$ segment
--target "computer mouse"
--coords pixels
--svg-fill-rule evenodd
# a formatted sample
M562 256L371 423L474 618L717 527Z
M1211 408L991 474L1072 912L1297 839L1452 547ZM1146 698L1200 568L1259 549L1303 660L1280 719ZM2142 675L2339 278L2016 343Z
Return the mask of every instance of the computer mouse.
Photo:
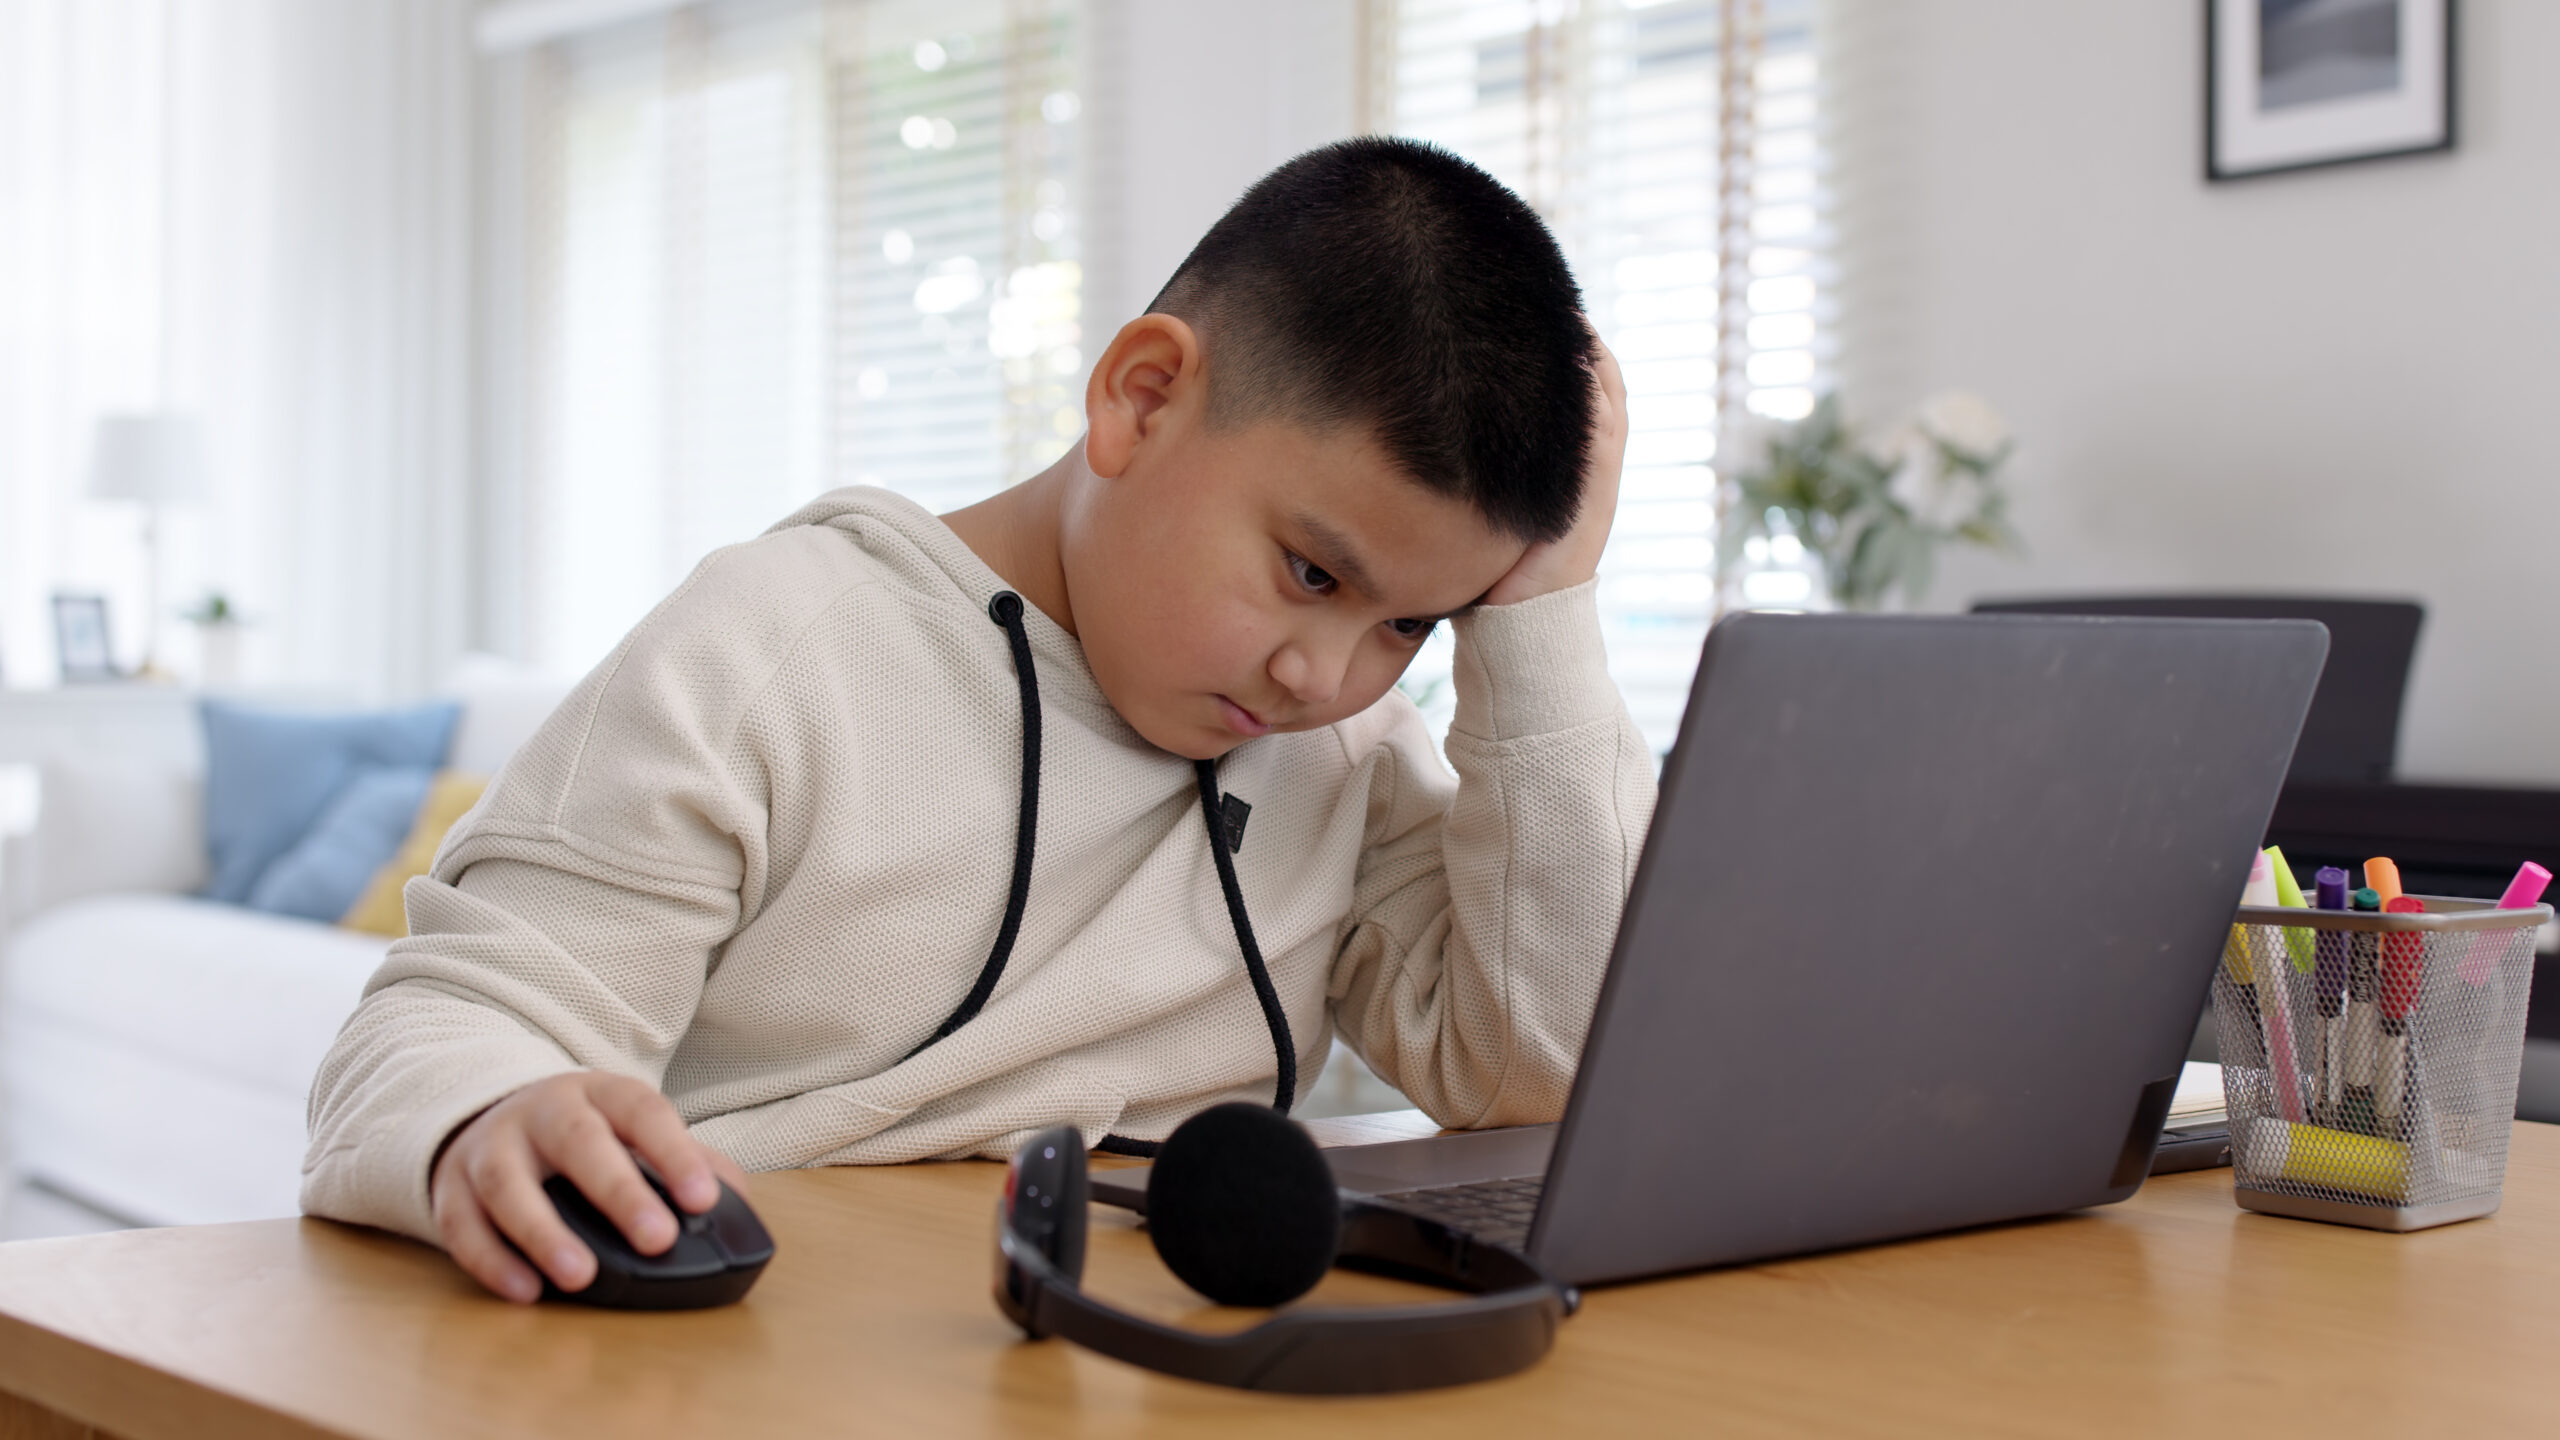
M606 1308L657 1310L709 1308L738 1301L754 1285L775 1252L774 1241L747 1202L723 1182L714 1208L695 1215L679 1207L654 1169L643 1163L640 1171L679 1223L679 1236L669 1249L655 1256L640 1254L618 1228L566 1176L554 1175L543 1184L563 1222L594 1255L598 1266L592 1282L576 1292L560 1290L546 1278L542 1298Z

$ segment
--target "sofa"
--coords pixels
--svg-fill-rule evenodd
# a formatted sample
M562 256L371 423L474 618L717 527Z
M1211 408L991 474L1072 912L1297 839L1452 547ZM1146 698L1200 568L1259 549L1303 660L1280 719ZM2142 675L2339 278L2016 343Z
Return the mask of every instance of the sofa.
M7 935L0 970L0 1133L11 1184L32 1179L107 1215L138 1224L206 1223L297 1214L308 1088L318 1064L390 943L378 936L198 898L207 876L201 762L91 760L43 764L34 829L0 840L0 924ZM462 706L448 765L490 776L565 696L566 687L492 659L466 661L446 688Z

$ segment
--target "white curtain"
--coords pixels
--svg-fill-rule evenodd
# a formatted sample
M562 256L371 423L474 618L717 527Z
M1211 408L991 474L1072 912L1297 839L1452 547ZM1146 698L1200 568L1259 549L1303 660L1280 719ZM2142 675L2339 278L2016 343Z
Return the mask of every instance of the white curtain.
M81 497L90 425L103 410L181 410L203 418L212 497L168 516L162 582L171 607L218 589L249 618L246 681L353 698L397 697L427 689L472 634L470 561L473 74L467 0L0 0L0 663L11 686L47 683L54 667L48 594L61 589L107 592L127 664L143 649L143 565L135 515ZM186 664L187 627L169 623L161 651Z
M704 0L704 4L597 6L605 22L567 29L492 64L489 199L489 502L489 644L549 669L576 674L595 663L712 548L748 539L814 495L839 485L886 485L939 512L972 502L1047 465L1082 431L1081 8L1074 0ZM558 15L527 3L489 12L500 32Z

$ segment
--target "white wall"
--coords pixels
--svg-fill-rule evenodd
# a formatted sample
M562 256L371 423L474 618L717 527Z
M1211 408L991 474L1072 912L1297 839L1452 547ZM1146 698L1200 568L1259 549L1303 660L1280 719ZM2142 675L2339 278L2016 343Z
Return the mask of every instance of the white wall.
M1994 400L2022 437L2012 473L2027 559L1949 558L1932 597L1938 608L2001 592L2210 587L2416 596L2430 607L2402 728L2403 777L2560 783L2560 407L2560 86L2560 5L2544 0L2467 0L2459 56L2459 147L2454 153L2208 186L2201 177L2201 22L2193 0L1831 0L1829 60L1842 257L1840 374L1852 412L1880 418L1927 390L1962 385Z
M1090 52L1095 126L1085 304L1091 330L1086 349L1096 355L1119 325L1139 314L1204 232L1253 181L1283 161L1307 149L1345 137L1355 129L1356 7L1350 0L1094 0Z
M170 613L220 589L247 617L245 679L254 684L381 698L424 691L463 648L469 461L471 171L466 138L475 104L466 0L232 0L220 5L171 5L149 0L0 0L0 639L10 685L47 685L54 672L48 590L94 590L110 596L128 666L140 658L147 571L131 505L88 500L81 489L92 420L107 410L173 408L204 421L208 499L171 510L161 571L160 658L184 670L195 660L194 638Z

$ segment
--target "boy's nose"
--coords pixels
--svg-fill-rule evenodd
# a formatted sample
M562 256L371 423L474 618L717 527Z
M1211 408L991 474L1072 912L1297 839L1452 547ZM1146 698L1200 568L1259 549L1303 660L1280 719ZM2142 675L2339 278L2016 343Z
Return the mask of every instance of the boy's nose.
M1272 678L1302 705L1319 706L1331 703L1340 693L1354 645L1327 646L1313 638L1303 638L1282 646L1274 655L1268 670Z

